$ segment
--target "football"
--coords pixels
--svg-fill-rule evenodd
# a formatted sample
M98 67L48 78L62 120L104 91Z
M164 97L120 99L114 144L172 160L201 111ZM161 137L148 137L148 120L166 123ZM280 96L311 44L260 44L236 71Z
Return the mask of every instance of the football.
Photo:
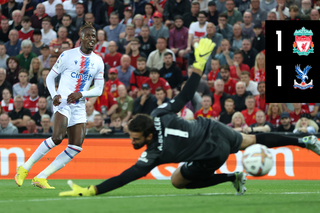
M271 169L273 165L273 160L271 152L270 152L266 146L259 144L255 144L246 148L243 155L242 162L244 168L247 173L253 176L262 176L267 174Z

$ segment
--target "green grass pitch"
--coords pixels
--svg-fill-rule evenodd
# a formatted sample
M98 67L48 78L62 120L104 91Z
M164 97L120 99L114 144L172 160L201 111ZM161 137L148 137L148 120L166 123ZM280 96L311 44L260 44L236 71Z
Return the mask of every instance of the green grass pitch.
M137 180L121 188L102 195L91 197L59 197L57 193L71 189L67 184L67 180L49 180L49 184L57 188L54 190L45 190L33 187L30 180L25 180L23 187L18 187L13 180L0 180L0 213L22 213L26 212L39 213L94 213L98 212L119 213L154 213L162 212L201 213L226 213L248 213L252 212L259 213L265 212L286 213L311 213L320 211L320 181L287 181L265 180L247 180L246 186L248 190L244 196L234 196L235 190L230 182L207 188L190 190L185 189L181 190L175 189L168 180ZM84 187L93 184L98 184L103 180L74 180L75 183Z

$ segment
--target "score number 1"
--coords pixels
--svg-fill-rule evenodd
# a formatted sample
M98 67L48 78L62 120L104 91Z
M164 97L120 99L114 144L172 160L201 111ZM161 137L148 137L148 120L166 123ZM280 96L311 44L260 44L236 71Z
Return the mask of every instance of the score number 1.
M277 30L276 33L278 36L278 52L281 52L281 45L282 47L281 40L281 30ZM278 72L278 87L281 87L281 68L283 67L279 66L276 66L276 68Z

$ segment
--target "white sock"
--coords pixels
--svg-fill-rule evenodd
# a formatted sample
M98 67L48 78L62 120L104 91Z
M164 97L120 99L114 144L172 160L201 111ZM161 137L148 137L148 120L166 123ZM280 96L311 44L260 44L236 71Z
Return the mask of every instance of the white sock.
M57 171L64 167L67 163L71 161L76 155L82 151L82 148L78 146L74 145L68 145L68 146L63 152L59 154L53 162L45 169L40 173L37 176L37 178L45 178L45 179L52 174Z
M26 170L30 171L31 167L46 154L54 147L57 145L53 142L51 137L43 141L36 150L27 161L22 165Z

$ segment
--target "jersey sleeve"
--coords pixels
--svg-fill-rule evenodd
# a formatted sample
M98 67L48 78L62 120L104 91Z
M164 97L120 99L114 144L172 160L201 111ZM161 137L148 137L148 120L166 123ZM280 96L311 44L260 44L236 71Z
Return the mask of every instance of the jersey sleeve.
M99 68L96 73L94 77L94 80L100 80L104 81L104 66L103 62L101 58L99 58Z
M56 62L52 68L52 71L56 73L57 75L61 73L65 70L67 66L66 66L68 61L67 58L66 53L62 53L59 57Z

